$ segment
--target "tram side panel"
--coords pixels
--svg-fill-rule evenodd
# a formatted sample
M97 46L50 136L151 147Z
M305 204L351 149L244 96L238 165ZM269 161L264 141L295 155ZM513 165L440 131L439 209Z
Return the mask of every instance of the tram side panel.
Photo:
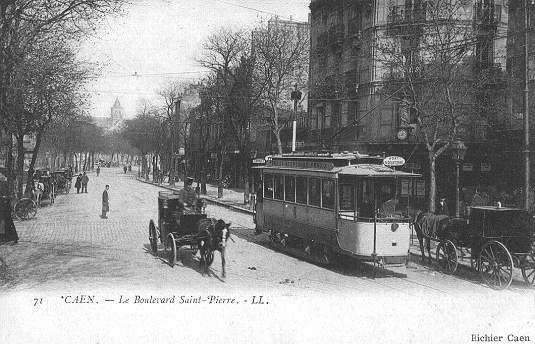
M406 257L409 249L410 237L410 231L408 223L376 223L376 230L375 251L376 255L392 262L400 261ZM338 241L342 250L350 252L354 255L364 258L371 258L374 252L374 222L360 222L340 220L339 225Z
M336 222L334 216L334 212L329 210L296 204L267 199L264 199L263 210L263 214L264 230L272 230L284 233L304 239L313 241L331 246L336 246Z

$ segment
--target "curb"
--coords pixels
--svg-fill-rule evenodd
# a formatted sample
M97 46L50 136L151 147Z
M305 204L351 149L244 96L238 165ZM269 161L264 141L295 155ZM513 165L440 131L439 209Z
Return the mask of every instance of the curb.
M215 204L219 206L220 206L247 214L252 215L254 215L254 211L223 202L212 198L208 196L203 196L201 197L207 201L207 202ZM139 177L135 177L138 181L158 187L173 191L173 190L177 190L171 187L154 183L152 182L141 179Z

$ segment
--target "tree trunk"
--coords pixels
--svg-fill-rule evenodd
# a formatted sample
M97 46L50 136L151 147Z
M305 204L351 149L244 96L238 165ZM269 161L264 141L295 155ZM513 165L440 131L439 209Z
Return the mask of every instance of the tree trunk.
M78 173L79 169L78 166L78 157L76 153L73 154L74 160L74 167L75 173Z
M219 158L218 177L218 198L222 198L223 196L223 169L224 165L223 156L222 152L219 152Z
M283 154L282 142L281 141L280 134L280 130L275 130L274 133L276 138L277 144L278 154L281 155Z
M20 199L23 195L23 190L24 168L24 154L23 135L16 136L17 145L17 149L16 172L16 180L17 188L16 186L17 195Z
M435 213L436 195L436 158L434 153L429 153L428 157L429 159L429 200L428 208L429 206L429 212Z
M9 195L11 196L15 194L15 184L16 180L14 170L13 146L13 136L12 134L8 134L8 138L9 143L8 144L8 148L6 160L7 174L8 187Z
M203 152L201 158L201 169L200 173L201 189L201 193L204 195L208 194L207 193L207 186L206 188L207 180L207 168L206 164L207 160L206 158L207 156L206 152Z
M171 152L170 162L169 171L169 185L171 186L175 186L175 173L176 161L173 152Z

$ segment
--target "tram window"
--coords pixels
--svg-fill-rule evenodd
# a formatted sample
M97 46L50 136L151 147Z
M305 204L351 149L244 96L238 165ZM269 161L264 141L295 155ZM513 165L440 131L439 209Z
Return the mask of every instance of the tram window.
M295 177L291 176L285 176L285 200L290 202L294 202L295 200Z
M284 179L282 175L275 175L274 178L274 198L278 200L284 200Z
M320 206L321 194L321 180L318 178L310 178L309 181L309 205L318 206Z
M267 198L273 198L273 176L271 175L266 174L264 177L264 197Z
M340 210L343 211L354 211L355 209L355 204L354 189L353 185L345 184L340 184L339 189L339 198Z
M333 209L334 207L334 181L330 180L323 180L322 187L322 207L324 208Z
M364 179L362 182L361 187L358 188L358 198L357 202L358 206L358 216L360 221L368 221L374 218L374 209L375 207L374 202L373 185L373 181Z
M296 202L302 204L306 204L307 202L307 182L306 177L297 177L296 180Z

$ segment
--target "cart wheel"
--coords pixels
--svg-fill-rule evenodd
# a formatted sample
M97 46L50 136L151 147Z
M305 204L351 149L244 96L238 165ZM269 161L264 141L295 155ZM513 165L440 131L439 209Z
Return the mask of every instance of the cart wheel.
M532 285L535 284L535 254L533 253L532 253L526 256L525 256L521 263L521 267L522 275L524 279L527 283Z
M479 259L480 273L483 280L488 286L496 290L500 290L508 288L512 281L513 261L511 254L503 244L497 241L489 241L482 246Z
M168 245L170 249L168 252L168 258L169 264L173 267L176 265L177 261L177 248L174 235L170 232L168 235Z
M153 253L156 253L158 248L158 240L156 228L153 220L150 220L149 225L149 240L151 249Z
M22 220L30 219L31 218L35 217L35 216L37 212L37 206L35 202L31 199L29 198L23 198L19 200L18 200L16 204L15 205L14 210L16 217Z
M452 274L457 270L458 264L458 260L457 251L455 245L449 240L444 240L446 241L441 241L437 247L436 256L439 265L443 271L447 273Z

